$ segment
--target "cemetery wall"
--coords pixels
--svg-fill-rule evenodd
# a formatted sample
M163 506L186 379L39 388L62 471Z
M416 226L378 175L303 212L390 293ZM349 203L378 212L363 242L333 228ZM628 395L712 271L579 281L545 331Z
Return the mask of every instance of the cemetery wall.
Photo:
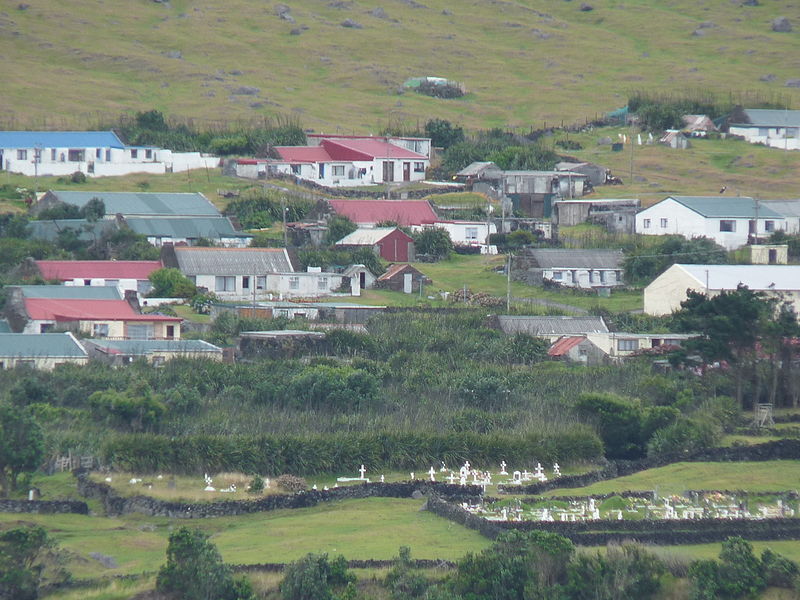
M281 572L287 567L286 563L259 563L257 564L239 564L229 565L236 572ZM395 561L391 559L385 560L365 559L367 560L347 560L348 568L353 569L375 569L390 568L395 565ZM450 569L455 568L456 564L455 562L439 559L413 559L411 561L413 568L422 569L431 569L435 568L446 569Z
M544 501L554 501L565 502L584 501L591 497L596 501L601 502L609 498L617 496L624 498L641 498L655 501L655 493L651 491L620 491L601 494L562 496L549 496L545 497L539 496L525 497L520 500L524 503L529 504ZM772 496L778 497L784 500L795 500L800 499L800 492L787 490L773 491L761 491L755 492L744 490L685 490L681 495L687 498L694 496L702 496L710 494L721 494L727 496L736 496L744 499L752 495L761 497ZM486 497L483 502L490 503L501 501L503 499Z
M479 500L482 489L478 486L461 486L434 482L374 483L345 486L328 490L310 490L294 494L282 494L270 495L252 500L239 500L196 503L172 502L141 495L127 497L119 495L109 484L92 481L86 472L76 472L78 492L83 496L100 500L109 516L139 513L149 516L162 516L187 519L231 516L276 510L313 507L321 502L374 497L409 498L417 491L425 495L435 493L457 502L475 502Z
M784 439L757 445L735 447L713 448L705 449L690 455L673 454L633 461L611 461L601 469L584 474L564 476L544 482L524 486L512 485L498 485L498 493L527 494L536 495L554 489L584 487L600 481L630 475L640 471L664 466L677 462L733 462L783 460L800 459L800 440Z
M20 500L0 499L0 512L14 513L55 514L75 513L73 514L88 514L88 507L86 503L81 501L67 500L44 501L40 500Z
M438 496L433 495L428 498L426 505L427 510L441 517L452 521L474 530L491 539L495 539L503 530L496 522L488 520L473 514L458 505L448 501Z

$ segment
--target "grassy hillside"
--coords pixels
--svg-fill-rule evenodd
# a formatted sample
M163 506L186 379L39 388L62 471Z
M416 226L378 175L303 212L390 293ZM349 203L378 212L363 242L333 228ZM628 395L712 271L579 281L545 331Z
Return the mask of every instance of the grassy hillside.
M800 72L799 33L773 33L770 21L783 15L800 28L800 5L786 0L761 0L759 7L741 6L739 2L703 0L591 0L592 11L580 11L580 2L559 0L475 0L455 3L448 0L349 0L334 2L287 0L295 24L277 16L274 3L245 0L174 0L170 2L82 0L60 3L34 1L22 4L8 3L0 17L0 37L4 58L1 126L76 127L93 125L100 116L152 108L174 115L206 120L259 118L279 113L299 116L305 126L326 131L376 131L389 121L414 123L436 115L470 126L527 126L581 119L623 105L630 89L669 92L700 89L721 93L751 92L768 96L781 94L796 104L800 90L784 86ZM397 91L406 77L433 74L464 82L470 94L460 100L439 100ZM362 29L341 27L346 18L359 23ZM375 8L383 8L384 18L371 14Z

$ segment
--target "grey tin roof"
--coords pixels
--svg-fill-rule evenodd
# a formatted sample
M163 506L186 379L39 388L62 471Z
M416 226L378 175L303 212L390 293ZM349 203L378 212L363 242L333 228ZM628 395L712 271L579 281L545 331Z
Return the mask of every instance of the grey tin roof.
M581 316L577 317L563 316L559 317L539 316L498 316L500 326L503 332L507 334L523 333L531 335L569 335L593 333L604 333L609 331L602 317L596 316Z
M87 357L87 353L71 334L65 333L22 334L12 333L0 333L0 356L5 357L33 358L38 357Z
M251 238L252 236L235 230L228 217L126 217L125 222L134 232L147 236L178 238L197 238L202 237L211 239L222 238Z
M767 127L800 127L800 110L785 110L763 109L743 109L749 123L733 123L730 125L749 125Z
M767 205L768 207L784 217L800 217L800 199L795 199L793 200L776 200L764 201L762 205Z
M587 269L620 269L623 257L622 252L617 250L547 249L531 249L530 254L541 268L564 268Z
M762 203L758 203L751 197L699 196L670 196L670 198L703 216L711 218L756 218L756 211L759 219L780 219L782 216Z
M107 352L115 354L142 356L158 352L189 353L198 353L202 352L213 353L220 353L222 349L202 340L92 340L90 343Z
M289 273L294 271L285 249L259 248L191 248L175 247L175 253L180 270L187 276L210 275L262 275L268 273Z
M187 216L219 216L219 212L214 206L202 193L159 193L113 192L91 191L49 191L52 195L62 202L82 207L92 198L98 198L104 201L107 215L111 215L119 213L125 215L164 215Z
M106 300L119 300L123 299L116 286L76 286L54 285L23 285L19 286L8 286L20 288L25 298L55 299Z
M11 329L9 324L7 320L5 319L0 319L0 333L11 333Z

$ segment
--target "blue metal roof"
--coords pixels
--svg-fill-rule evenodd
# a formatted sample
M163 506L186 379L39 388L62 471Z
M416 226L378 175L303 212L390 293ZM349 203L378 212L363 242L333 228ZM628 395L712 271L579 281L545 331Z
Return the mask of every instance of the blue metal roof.
M125 144L111 131L0 131L0 148L24 148L29 149L38 148L126 148Z

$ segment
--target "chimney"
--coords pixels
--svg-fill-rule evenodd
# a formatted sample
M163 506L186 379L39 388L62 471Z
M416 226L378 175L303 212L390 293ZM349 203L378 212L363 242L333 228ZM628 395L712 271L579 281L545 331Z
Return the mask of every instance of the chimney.
M136 290L132 290L128 289L130 290L125 290L125 296L124 298L136 313L140 313L141 312L138 298L138 294Z

